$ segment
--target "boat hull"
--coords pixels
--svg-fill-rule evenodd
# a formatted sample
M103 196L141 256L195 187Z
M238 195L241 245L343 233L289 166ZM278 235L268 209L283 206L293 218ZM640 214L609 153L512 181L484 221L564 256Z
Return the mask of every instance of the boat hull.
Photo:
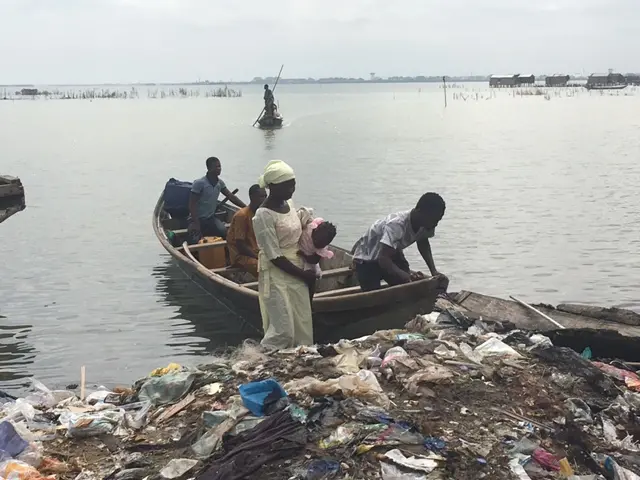
M283 123L283 117L278 117L262 116L258 122L260 128L265 129L270 129L281 128Z
M433 309L438 295L444 292L446 287L441 278L429 278L404 285L384 288L373 292L362 292L356 288L347 288L348 293L314 299L312 304L315 336L316 341L333 341L342 338L351 338L366 335L381 329L400 328L416 314L430 313ZM261 319L257 291L245 287L209 270L198 262L191 259L171 244L167 238L161 219L163 202L161 197L154 210L153 221L154 232L162 245L177 263L181 270L236 314L256 327L261 329ZM333 260L343 262L338 265L330 265L329 268L342 267L350 255L346 250L332 246L335 255ZM349 274L343 286L349 287L356 284L355 275ZM232 215L234 209L226 206Z
M589 90L621 90L627 87L629 85L625 84L622 84L618 85L585 85L585 88Z

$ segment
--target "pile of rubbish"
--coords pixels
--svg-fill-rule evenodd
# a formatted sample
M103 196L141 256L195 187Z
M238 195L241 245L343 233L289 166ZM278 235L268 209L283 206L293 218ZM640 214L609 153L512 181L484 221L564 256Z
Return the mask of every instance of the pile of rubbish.
M5 395L0 411L0 478L11 480L95 480L194 479L203 480L270 479L310 480L337 479L431 480L436 479L573 479L640 480L640 379L632 367L621 361L590 358L590 349L580 352L553 345L548 336L510 329L498 321L471 320L458 312L447 311L414 318L403 330L380 331L363 338L325 345L269 353L249 342L227 356L216 357L195 369L173 364L158 369L129 388L99 388L95 391L51 390L34 379L31 393L20 399Z

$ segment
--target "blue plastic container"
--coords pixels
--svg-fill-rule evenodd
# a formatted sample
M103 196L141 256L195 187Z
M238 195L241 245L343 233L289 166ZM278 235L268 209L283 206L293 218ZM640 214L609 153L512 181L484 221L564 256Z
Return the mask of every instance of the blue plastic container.
M280 384L274 379L268 379L263 381L253 382L239 386L239 392L243 401L244 406L255 416L265 416L264 408L266 399L274 392L279 395L277 398L282 398L287 396L287 394Z

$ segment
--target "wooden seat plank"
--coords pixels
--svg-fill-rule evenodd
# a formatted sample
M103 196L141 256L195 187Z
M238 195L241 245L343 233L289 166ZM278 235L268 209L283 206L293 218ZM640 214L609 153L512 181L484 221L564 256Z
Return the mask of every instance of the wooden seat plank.
M343 267L339 268L325 271L323 271L323 278L337 276L350 273L353 271L348 267ZM248 288L254 289L258 287L258 282L250 282L241 284L241 286Z

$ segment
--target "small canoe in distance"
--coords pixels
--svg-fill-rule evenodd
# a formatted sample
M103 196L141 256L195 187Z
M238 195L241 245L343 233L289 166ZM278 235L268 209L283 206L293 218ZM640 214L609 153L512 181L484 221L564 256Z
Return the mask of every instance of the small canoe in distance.
M336 341L342 338L353 338L369 334L382 329L401 328L418 313L432 313L438 294L444 291L441 278L429 278L404 285L383 288L372 292L362 292L358 285L356 276L351 268L352 258L348 251L331 245L335 257L322 260L323 278L318 282L317 290L312 303L315 338L317 342ZM153 215L153 229L159 241L186 274L236 314L257 327L262 327L258 299L258 282L238 269L225 266L211 269L204 265L197 257L207 249L226 248L226 242L208 243L182 247L186 234L184 220L173 219L164 211L162 195L156 205ZM224 204L217 217L228 223L237 209Z
M259 127L263 129L272 129L281 128L283 123L283 117L279 116L263 115L258 121Z

